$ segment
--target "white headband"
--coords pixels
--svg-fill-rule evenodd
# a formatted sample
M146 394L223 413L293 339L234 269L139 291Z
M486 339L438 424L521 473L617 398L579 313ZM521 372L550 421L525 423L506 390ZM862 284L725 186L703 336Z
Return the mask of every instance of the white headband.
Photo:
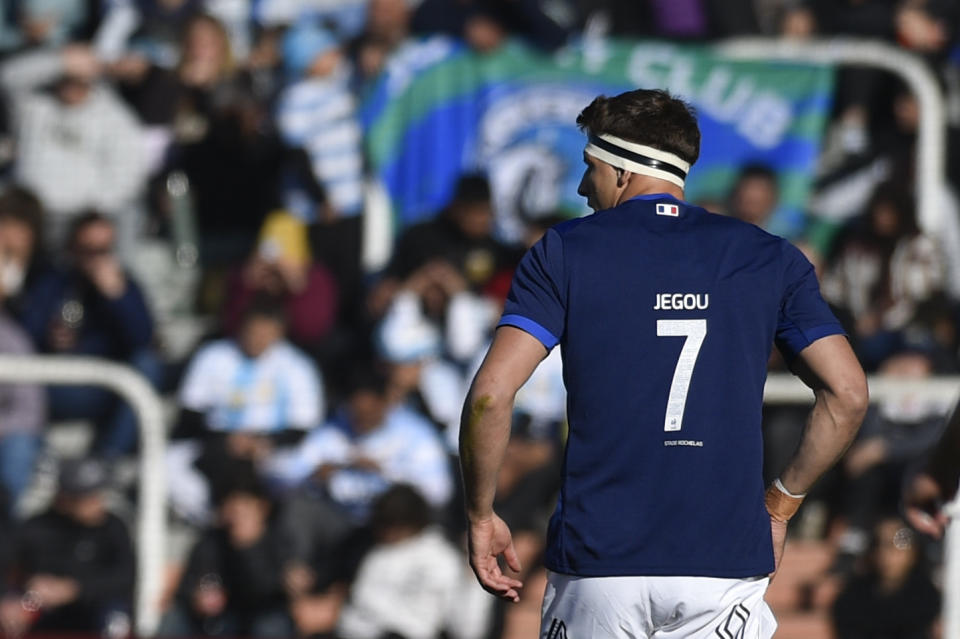
M586 153L615 167L628 171L668 181L682 188L691 165L676 155L652 147L631 142L609 134L603 134L598 136L591 135L585 149Z

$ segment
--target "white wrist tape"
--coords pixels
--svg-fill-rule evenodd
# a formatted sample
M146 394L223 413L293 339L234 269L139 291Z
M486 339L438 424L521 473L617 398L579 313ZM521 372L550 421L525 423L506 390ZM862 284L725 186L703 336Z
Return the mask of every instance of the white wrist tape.
M795 494L788 491L784 486L779 478L777 478L773 482L777 489L786 495L790 497L798 499L802 499L806 497L807 493L799 494Z

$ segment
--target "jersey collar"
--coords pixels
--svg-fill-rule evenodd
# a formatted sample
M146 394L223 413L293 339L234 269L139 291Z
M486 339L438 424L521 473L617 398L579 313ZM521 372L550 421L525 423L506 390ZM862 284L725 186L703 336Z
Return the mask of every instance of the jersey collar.
M655 193L651 194L638 195L630 198L626 201L643 200L656 200L667 199L686 204L688 204L684 201L678 199L672 195L665 193Z

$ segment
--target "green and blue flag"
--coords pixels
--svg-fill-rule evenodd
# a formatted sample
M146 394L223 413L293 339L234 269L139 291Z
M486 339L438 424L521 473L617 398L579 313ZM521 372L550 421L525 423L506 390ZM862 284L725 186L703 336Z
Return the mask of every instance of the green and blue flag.
M397 228L428 219L449 202L457 176L468 171L484 171L491 177L500 232L509 239L520 237L520 215L563 211L572 216L586 212L584 201L575 192L582 173L583 135L574 124L577 114L599 94L612 95L637 88L666 88L695 106L703 136L701 156L688 177L686 196L693 203L722 201L742 165L758 162L772 167L780 176L781 202L769 230L790 236L800 232L822 134L830 111L834 68L824 65L729 59L710 47L618 40L585 40L549 55L515 41L486 56L445 37L434 37L410 44L397 54L364 101L362 114L372 166L390 194Z

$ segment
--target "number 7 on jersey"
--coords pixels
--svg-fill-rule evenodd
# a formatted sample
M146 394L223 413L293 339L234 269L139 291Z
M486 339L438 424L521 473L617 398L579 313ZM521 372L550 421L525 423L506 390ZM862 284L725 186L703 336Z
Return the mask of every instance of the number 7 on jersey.
M698 356L707 332L707 326L706 319L686 319L682 320L657 320L657 336L662 337L686 337L677 362L671 384L668 397L664 425L664 431L677 431L681 429L685 405L692 375Z

